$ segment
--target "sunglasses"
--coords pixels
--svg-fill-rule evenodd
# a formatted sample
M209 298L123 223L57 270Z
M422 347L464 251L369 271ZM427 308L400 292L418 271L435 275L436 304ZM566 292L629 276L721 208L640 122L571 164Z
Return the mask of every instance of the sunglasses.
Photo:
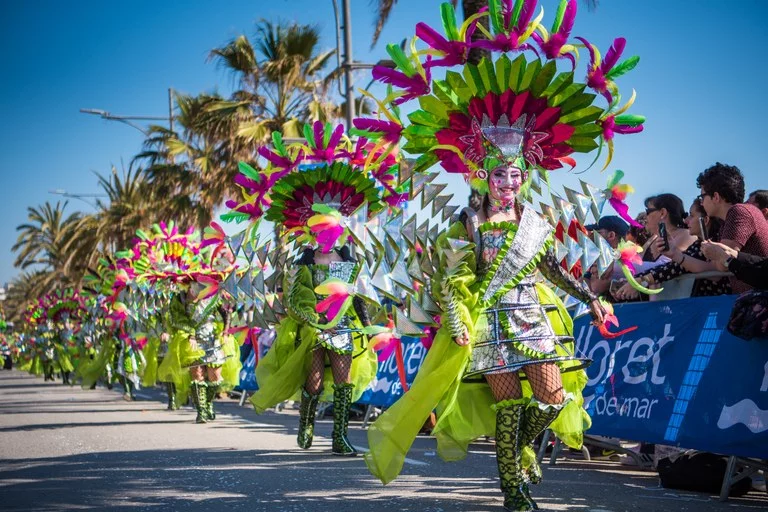
M652 213L661 210L657 208L651 208L649 207L645 209L646 215L650 215Z
M711 194L707 193L704 193L697 196L697 199L701 202L703 202L704 197L709 196L711 197Z

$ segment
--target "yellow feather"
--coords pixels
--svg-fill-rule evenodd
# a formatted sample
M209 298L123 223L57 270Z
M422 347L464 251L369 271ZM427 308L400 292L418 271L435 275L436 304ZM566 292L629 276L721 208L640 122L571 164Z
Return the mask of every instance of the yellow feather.
M605 164L603 168L602 167L601 172L605 171L609 165L613 157L614 149L614 145L612 140L607 140L606 143L608 148L608 152Z
M461 27L459 32L459 36L462 41L466 39L466 33L471 23L480 18L489 15L488 11L481 13L477 13L471 16L465 20ZM478 26L482 26L479 23Z
M536 28L536 31L538 31L545 42L549 41L550 38L547 30L543 25L539 24Z
M540 23L543 18L544 14L544 10L542 7L539 14L534 21L530 23L527 29L523 34L520 40L521 42L527 40L536 28Z
M630 98L624 106L617 111L616 111L614 115L620 115L627 111L633 104L635 102L636 96L636 92L633 88L632 93L632 94Z

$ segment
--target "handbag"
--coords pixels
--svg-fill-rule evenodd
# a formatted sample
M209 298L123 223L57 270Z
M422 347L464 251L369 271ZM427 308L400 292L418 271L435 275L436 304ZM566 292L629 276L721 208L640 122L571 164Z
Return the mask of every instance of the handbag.
M739 296L735 303L730 317L728 322L727 329L730 333L745 340L758 339L768 339L768 292L764 291L749 291Z

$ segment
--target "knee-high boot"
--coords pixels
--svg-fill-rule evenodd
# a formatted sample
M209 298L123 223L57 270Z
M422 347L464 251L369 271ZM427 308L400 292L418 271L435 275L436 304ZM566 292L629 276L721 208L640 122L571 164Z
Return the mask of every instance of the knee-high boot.
M522 427L522 437L521 446L525 449L529 449L531 445L538 435L542 432L556 419L560 412L570 400L569 396L562 404L546 404L539 401L534 398L525 409ZM541 482L542 478L542 472L534 453L531 465L527 468L526 475L531 484L537 484Z
M216 381L214 382L208 382L206 390L206 401L207 399L206 408L206 415L208 420L215 420L216 416L213 405L214 401L220 390L222 386L223 381Z
M192 399L197 412L196 423L207 423L206 404L207 400L206 387L206 383L203 381L193 381L191 385Z
M168 405L167 410L178 410L179 406L176 399L176 388L174 382L167 382L166 387L168 398Z
M123 378L124 389L124 393L123 398L127 401L135 401L134 390L134 384L132 380L127 377Z
M311 447L313 440L315 417L319 394L313 395L309 394L306 389L302 389L302 395L300 407L300 417L297 441L298 446L304 449L308 449Z
M352 403L352 396L354 385L349 383L334 384L334 407L333 411L334 419L334 423L332 437L332 452L337 455L348 456L355 456L359 453L350 443L347 436L348 431L349 413Z
M522 462L522 428L524 415L528 399L503 400L494 406L496 413L496 443L497 463L500 480L500 486L504 496L504 510L517 512L537 510L537 506L530 496L523 473Z

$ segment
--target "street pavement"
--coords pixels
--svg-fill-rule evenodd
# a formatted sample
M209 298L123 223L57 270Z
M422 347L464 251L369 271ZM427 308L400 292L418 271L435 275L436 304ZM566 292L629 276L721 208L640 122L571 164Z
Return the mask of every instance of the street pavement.
M84 390L53 383L15 371L0 371L0 511L116 510L125 511L238 511L349 512L356 511L500 512L502 507L492 443L475 443L465 461L445 464L436 456L434 438L417 438L400 477L386 487L370 476L362 459L337 457L330 455L331 420L318 421L314 446L308 452L297 448L295 440L298 417L294 409L257 416L250 407L241 407L232 399L217 401L217 421L202 425L194 424L194 411L188 406L179 411L166 411L163 394L158 390L139 390L137 402L125 402L117 389ZM532 490L542 510L586 512L768 510L768 495L756 492L723 504L710 495L660 489L656 474L605 461L583 461L575 454L544 468L544 482ZM350 437L354 445L364 449L368 443L360 424L351 424Z

